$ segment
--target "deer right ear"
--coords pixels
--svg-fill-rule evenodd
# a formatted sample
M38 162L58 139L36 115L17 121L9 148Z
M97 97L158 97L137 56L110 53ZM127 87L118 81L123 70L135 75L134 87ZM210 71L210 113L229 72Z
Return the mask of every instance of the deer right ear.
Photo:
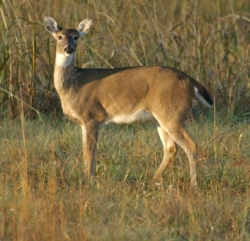
M91 28L93 22L92 19L87 19L83 20L83 21L79 23L78 30L78 31L80 35L80 36L84 36L83 35L88 33L90 28Z
M45 16L44 19L44 23L47 30L53 34L54 34L61 29L58 25L56 20L54 18L47 16Z

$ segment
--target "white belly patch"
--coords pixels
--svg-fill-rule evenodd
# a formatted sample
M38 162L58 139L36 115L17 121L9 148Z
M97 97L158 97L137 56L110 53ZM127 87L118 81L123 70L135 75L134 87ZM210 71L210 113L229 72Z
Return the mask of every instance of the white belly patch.
M151 113L147 111L143 110L140 110L136 112L131 114L122 114L114 116L110 118L105 121L105 124L109 124L113 123L120 124L125 123L123 124L129 123L138 122L136 121L141 122L146 121L153 120L155 119Z

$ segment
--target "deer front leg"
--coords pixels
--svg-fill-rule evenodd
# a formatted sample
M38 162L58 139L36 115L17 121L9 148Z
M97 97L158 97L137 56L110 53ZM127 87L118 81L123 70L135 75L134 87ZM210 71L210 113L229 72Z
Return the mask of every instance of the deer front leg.
M90 177L93 181L95 166L95 157L97 145L98 135L99 129L99 125L97 122L93 121L89 122L84 125L81 125L82 133L82 138L83 152L85 167L85 177L86 179L90 179Z

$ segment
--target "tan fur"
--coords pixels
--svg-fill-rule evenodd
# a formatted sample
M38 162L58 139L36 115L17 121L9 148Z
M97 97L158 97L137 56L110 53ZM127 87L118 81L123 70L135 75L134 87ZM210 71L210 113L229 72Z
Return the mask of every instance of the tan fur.
M74 54L76 49L77 43L76 39L87 32L92 24L91 20L86 19L79 24L79 30L71 29L63 29L58 26L56 21L50 17L45 17L45 24L47 28L53 35L57 41L56 52L57 53L54 74L54 81L55 87L60 97L64 114L77 123L81 125L83 137L83 148L85 163L85 173L87 177L93 177L95 164L95 154L99 128L101 124L107 123L127 123L153 119L157 123L158 129L164 149L164 156L161 164L154 177L155 181L160 180L164 171L172 160L176 152L176 143L183 148L188 157L190 165L190 169L191 187L197 187L196 174L196 168L197 150L196 143L191 139L186 131L184 124L191 110L193 102L197 96L206 106L212 106L213 102L207 91L202 85L192 78L179 70L167 67L154 66L148 67L140 67L109 69L85 69L74 67Z

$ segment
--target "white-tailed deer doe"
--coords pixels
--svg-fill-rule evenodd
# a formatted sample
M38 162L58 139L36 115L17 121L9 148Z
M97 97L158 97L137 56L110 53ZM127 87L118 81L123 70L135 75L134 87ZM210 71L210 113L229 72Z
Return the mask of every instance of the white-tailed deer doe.
M159 134L164 150L164 154L162 162L155 174L153 180L158 181L162 179L162 175L165 170L173 158L177 150L175 142L183 148L188 157L190 166L190 175L191 187L197 187L196 172L197 147L195 142L191 139L186 130L184 123L189 115L192 108L193 102L196 98L209 107L213 107L213 101L205 87L188 75L176 69L168 67L153 66L149 67L133 67L109 69L90 69L78 68L74 66L74 55L76 50L78 38L89 32L93 20L86 19L79 23L78 29L64 29L60 27L54 18L46 16L44 22L47 29L53 36L56 40L56 55L54 73L54 84L61 100L62 108L65 115L75 122L81 125L85 166L85 173L86 177L93 177L95 165L95 155L97 143L99 127L103 124L108 123L131 123L137 121L155 120Z

